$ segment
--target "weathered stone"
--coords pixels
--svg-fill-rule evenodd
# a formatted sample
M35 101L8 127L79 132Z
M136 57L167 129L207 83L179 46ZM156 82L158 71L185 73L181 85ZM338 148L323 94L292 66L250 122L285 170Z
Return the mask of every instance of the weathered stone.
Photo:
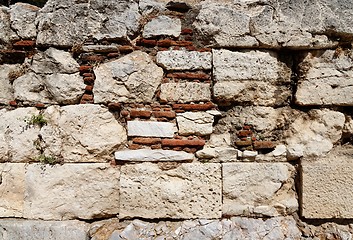
M0 110L0 155L0 162L27 162L36 160L40 152L36 149L35 144L38 139L39 127L33 124L30 124L29 120L33 116L38 116L39 112L36 108L19 108L11 111L4 109Z
M0 103L6 104L10 101L14 100L13 89L11 84L12 78L16 78L17 77L16 73L20 70L20 65L13 65L3 64L5 65L0 65Z
M163 75L163 70L154 63L149 55L140 51L136 51L134 52L114 61L102 64L94 70L96 77L94 89L95 103L118 102L151 102L158 87L161 83Z
M132 136L153 137L173 137L175 132L177 131L175 124L167 122L163 122L143 121L128 121L127 124L128 132L128 136Z
M256 105L284 105L291 95L291 90L285 85L290 85L290 80L291 70L285 63L278 60L277 55L273 52L248 51L246 52L232 52L228 50L213 50L213 55L214 77L216 83L214 87L214 95L218 101L245 102L250 102Z
M99 52L103 53L118 52L118 46L112 45L85 45L81 47L84 52Z
M214 119L213 115L210 114L205 112L184 112L186 113L181 113L177 115L178 134L183 135L209 135L212 133L213 129L213 123Z
M123 218L129 217L156 218L218 218L221 216L221 169L219 164L209 163L211 164L185 163L173 169L167 170L162 170L156 164L148 163L128 165L123 165L121 169L120 190L120 217Z
M300 105L328 105L351 106L353 105L353 94L352 96L353 88L351 84L353 78L353 74L351 70L353 67L353 53L338 49L336 51L332 50L322 51L312 53L308 53L303 62L299 65L302 72L301 80L299 82L296 94L296 103Z
M0 49L6 47L6 45L9 45L11 40L14 40L18 38L18 37L15 32L11 29L10 14L9 8L8 8L4 6L0 6Z
M156 18L155 18L150 21L145 25L143 30L142 35L144 38L148 38L160 36L166 36L179 37L179 36L181 32L181 22L179 18L173 18L166 16L160 16Z
M43 167L43 164L31 164L27 166L26 179L25 178L26 196L24 206L24 217L32 219L60 220L67 219L74 219L78 218L85 219L101 218L118 214L119 210L119 168L115 167L111 167L109 163L98 163L92 164L82 163L80 164L69 164L49 166Z
M125 39L129 36L134 34L139 28L139 22L140 16L138 8L138 3L134 2L120 1L100 1L96 0L88 2L75 2L68 0L58 2L54 0L49 0L44 7L40 11L36 21L38 25L38 32L37 43L40 45L50 45L66 47L81 43L93 36L95 38L99 40L108 39Z
M162 12L166 10L166 3L164 3L158 0L140 0L139 3L139 9L142 13L144 15L148 15L154 12L155 11Z
M202 160L200 161L215 162L233 162L237 160L237 153L238 153L237 149L229 147L216 147L212 148L208 147L196 152L196 157L200 159Z
M68 74L79 73L79 65L69 52L67 52L53 48L49 48L44 52L39 52L33 56L33 60L30 68L37 74L50 74L57 73Z
M29 4L23 3L16 3L13 5L11 5L10 10L11 28L16 31L17 35L24 39L31 39L36 38L37 32L36 28L35 21L37 14L37 13L40 9L40 8Z
M255 215L258 216L272 216L285 215L297 211L298 205L295 192L293 190L294 183L293 174L295 169L291 165L283 163L223 163L222 172L223 170L223 215L230 216L238 215L249 216Z
M239 157L247 160L255 160L258 155L258 152L257 151L253 151L245 150L245 152L244 150L240 156L239 154Z
M165 102L181 102L183 103L197 101L195 102L202 101L209 101L211 98L210 84L202 83L195 83L188 82L184 83L165 83L161 85L161 88L160 99Z
M353 196L352 185L353 187L353 181L351 177L353 169L352 158L353 150L351 146L345 147L338 147L325 157L311 161L305 159L301 161L302 171L302 206L301 204L302 215L306 218L324 218L328 219L335 218L352 218L353 214L350 202Z
M39 103L37 102L54 104L56 103L63 104L71 104L78 103L85 89L85 85L78 73L74 74L62 74L58 73L45 75L41 75L30 72L16 79L13 84L14 92L15 99L23 101L29 103Z
M119 151L115 152L115 159L119 161L127 161L140 162L147 161L151 162L156 161L156 162L161 161L190 161L194 158L193 154L187 153L182 151L162 150L161 150L140 149L136 150L129 150Z
M47 120L48 124L40 129L43 143L46 147L44 153L48 155L60 158L67 162L105 162L113 159L113 153L123 142L127 140L126 131L108 110L98 105L85 104L83 105L76 105L60 107L56 106L51 106L45 111L44 116Z
M328 110L329 109L318 110L310 110L307 114L303 114L297 117L294 122L289 125L289 128L286 132L286 143L290 146L297 146L295 152L298 152L294 156L300 157L301 153L304 156L318 156L323 155L330 151L335 143L336 143L341 139L343 127L345 122L345 118L344 114L339 112ZM302 147L297 148L299 143Z
M288 145L287 150L287 159L290 160L296 160L300 158L304 155L304 145L300 144L290 144L292 145Z
M212 53L208 52L187 51L181 50L172 50L168 51L159 51L157 54L157 64L161 65L164 68L168 70L200 70L198 69L204 70L211 69L212 65Z
M25 176L25 165L17 163L0 163L0 196L1 200L0 205L0 218L9 217L23 217L23 210L25 190L25 186L24 182ZM2 236L1 233L1 222L0 225L0 237Z
M89 234L91 240L106 240L110 239L111 240L113 238L109 238L116 229L120 229L121 227L124 223L120 223L118 218L111 218L109 219L100 221L92 223L90 227Z
M2 219L0 222L0 239L5 240L37 240L41 239L60 240L64 240L68 239L73 240L79 240L88 239L88 230L89 224L79 221L75 220L71 221L47 221L31 220L9 219Z

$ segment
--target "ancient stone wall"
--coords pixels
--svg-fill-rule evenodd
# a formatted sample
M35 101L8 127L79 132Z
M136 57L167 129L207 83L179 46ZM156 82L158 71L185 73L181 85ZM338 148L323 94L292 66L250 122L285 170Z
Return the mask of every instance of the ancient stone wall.
M0 7L0 240L48 240L187 239L192 240L241 239L313 239L353 239L353 149L352 145L353 129L353 54L351 50L353 35L353 2L349 0L335 1L327 0L299 1L279 0L230 0L208 1L190 0L170 2L163 0L49 0L43 8L21 3Z

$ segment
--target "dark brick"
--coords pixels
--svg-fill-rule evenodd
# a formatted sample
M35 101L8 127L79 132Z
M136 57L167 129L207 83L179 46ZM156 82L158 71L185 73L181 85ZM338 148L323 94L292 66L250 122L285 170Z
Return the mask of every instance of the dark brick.
M173 104L172 107L173 109L182 110L192 111L193 110L203 111L210 110L215 108L215 105L213 103L209 102L208 103L202 104Z
M161 143L161 139L159 138L148 138L138 137L133 139L133 143L137 144L148 145L154 145L159 144Z
M142 118L149 118L151 116L152 112L150 111L144 110L140 110L132 109L130 112L130 117L135 118L137 117Z
M121 108L121 104L119 103L109 103L108 105L108 109L112 111L119 111Z
M271 141L255 141L254 143L253 141L253 145L255 150L266 149L273 149L275 148L275 144Z
M252 145L252 141L251 140L247 140L245 141L236 141L235 144L236 146L241 147L251 146Z
M175 147L190 147L188 146L197 147L201 147L205 145L205 140L199 139L190 140L182 139L162 139L162 146Z
M176 117L176 113L173 111L153 111L152 114L154 117L159 118L165 118L163 117L171 119Z

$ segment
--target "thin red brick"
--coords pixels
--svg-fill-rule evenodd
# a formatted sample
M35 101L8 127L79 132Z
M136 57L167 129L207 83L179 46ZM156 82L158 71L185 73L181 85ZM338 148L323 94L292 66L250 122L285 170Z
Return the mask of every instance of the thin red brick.
M251 146L252 145L252 141L250 140L246 140L244 141L237 141L236 140L235 145L240 147Z
M86 101L92 101L93 99L93 95L87 94L83 94L82 98L81 99L81 100Z
M193 34L193 30L189 28L184 28L186 29L182 29L181 34L184 35L191 34L189 35Z
M84 77L84 79L83 79L85 84L88 85L92 85L94 82L94 78L92 77Z
M103 62L105 59L105 57L101 55L99 55L93 54L95 55L90 55L82 57L81 59L82 61L91 62L89 61L94 62Z
M173 43L172 41L173 45L182 47L191 46L194 44L190 41L180 40L181 41L175 41Z
M129 115L129 111L125 110L123 110L122 109L121 114L123 117L127 117Z
M92 73L83 73L83 77L90 77L94 78L94 74Z
M176 113L173 111L154 111L153 110L152 115L157 118L161 118L163 117L171 119L176 117Z
M238 130L237 136L240 137L248 137L252 135L254 133L250 130L240 130L239 132Z
M202 104L173 104L172 107L173 109L184 110L190 111L193 110L205 111L208 110L215 108L215 105L213 103L209 102L208 103Z
M92 72L93 68L93 66L85 65L81 65L83 66L80 66L79 70L81 74L89 72Z
M121 46L118 48L121 53L130 53L134 51L134 48L133 47L128 45L123 45L125 46Z
M168 76L166 77L173 78L190 79L197 79L206 80L210 79L210 76L208 74L204 73L170 73L166 75Z
M45 105L42 103L36 103L35 106L37 108L45 108Z
M163 39L165 40L160 40L157 42L157 46L162 47L169 47L176 44L174 44L175 42L173 40L169 39Z
M152 148L150 149L161 149L162 148L161 144L157 144L149 146Z
M148 46L153 47L157 45L157 41L156 40L144 39L140 39L137 43L137 45Z
M119 103L109 103L108 105L108 109L112 111L117 111L121 109L121 104Z
M185 147L187 146L200 147L205 145L205 140L199 139L190 140L182 139L163 139L162 142L162 146L177 147Z
M109 58L116 58L120 56L120 53L108 53L107 56Z
M136 150L141 148L141 146L136 144L131 144L129 147L130 150Z
M9 105L13 107L17 107L17 102L15 101L11 101L10 100Z
M144 110L140 110L132 109L130 112L130 117L137 118L135 117L145 118L149 118L151 116L152 112L150 111Z
M266 149L273 149L275 148L275 144L271 141L255 141L254 143L253 141L253 145L255 150Z
M93 91L93 86L91 85L86 85L85 90L86 93L92 93Z
M31 40L21 40L16 42L12 45L16 48L28 48L35 47L36 43L35 41Z
M133 143L137 144L148 145L154 145L159 144L161 143L161 139L159 138L148 138L138 137L133 139Z

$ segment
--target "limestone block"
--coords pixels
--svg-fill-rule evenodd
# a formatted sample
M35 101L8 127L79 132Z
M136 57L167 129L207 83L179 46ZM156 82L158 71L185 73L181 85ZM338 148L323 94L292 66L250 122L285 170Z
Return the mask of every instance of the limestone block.
M88 228L89 224L79 221L75 220L71 221L48 221L32 220L10 219L2 219L0 222L0 239L5 240L37 240L41 239L52 240L79 240L88 239Z
M330 151L335 143L336 143L341 139L345 118L344 114L339 112L333 111L326 109L321 110L315 109L316 110L311 110L306 114L301 114L290 124L288 129L286 132L286 142L290 147L294 146L295 148L294 152L296 152L293 157L297 158L301 155L306 156L318 156L323 155Z
M148 163L128 165L123 165L121 169L120 190L120 218L127 218L139 217L146 218L176 218L180 219L195 218L217 218L221 217L221 169L219 164L212 163L208 164L188 163L183 164L173 169L163 170L156 164Z
M225 101L243 101L250 102L257 105L267 105L284 104L291 95L290 89L286 85L290 83L291 70L285 63L278 60L278 56L273 52L250 51L244 52L234 52L227 50L213 50L213 58L214 76L216 83L214 87L214 95L218 100Z
M82 46L82 51L87 52L98 52L102 53L117 52L119 51L119 49L117 45L86 45Z
M126 161L141 162L146 161L150 162L167 161L192 161L194 157L193 154L187 153L182 151L162 150L140 149L136 150L127 150L119 151L115 152L115 160Z
M40 9L40 8L29 4L23 3L14 3L16 4L10 6L10 12L11 28L16 31L16 32L21 38L26 39L31 39L36 38L37 31L36 28L35 21L37 14Z
M104 103L117 101L118 102L151 102L159 85L160 85L163 77L163 70L154 63L149 55L140 51L135 51L115 61L102 64L94 70L96 77L94 89L95 103Z
M86 104L82 105L74 105L61 107L55 106L48 107L44 114L49 124L41 128L42 143L45 145L45 154L62 159L67 162L104 162L112 160L114 151L125 141L127 140L126 131L122 126L107 109L97 105Z
M20 65L13 65L3 64L5 65L0 65L0 103L7 104L9 103L7 102L14 100L13 88L11 84L10 83L10 78L11 74L19 70L20 69Z
M210 114L206 112L187 112L183 113L177 114L177 118L178 132L181 135L209 135L212 133L213 129L213 123L214 119L213 115Z
M222 173L223 179L223 205L222 209L223 215L230 216L274 216L290 214L298 210L298 203L295 192L293 191L294 181L293 176L295 169L291 165L283 163L223 163Z
M211 97L210 84L202 83L187 82L183 83L163 83L161 86L161 90L160 97L161 101L168 102L179 102L184 103L196 101L196 102L201 101L210 101Z
M37 45L46 45L67 47L82 43L87 39L92 36L98 40L108 39L125 39L129 36L134 34L139 28L139 22L140 16L138 8L138 3L125 1L109 1L73 2L68 0L62 1L49 0L46 4L40 11L36 20L38 27Z
M196 152L196 157L206 162L230 162L237 161L238 152L237 149L230 147L207 147Z
M10 14L10 9L4 6L0 6L0 49L5 45L5 46L11 43L10 42L10 41L18 38L18 37L15 32L11 29Z
M168 51L159 51L157 54L157 64L161 65L164 68L168 70L204 70L211 69L212 65L212 53L208 52L189 51L179 50L172 50Z
M35 144L38 139L38 135L40 131L39 127L35 125L30 125L27 120L34 116L38 116L39 112L36 108L18 108L14 110L8 110L4 109L0 110L0 162L27 162L35 160L39 155L39 151L36 149Z
M160 16L155 18L150 21L145 25L143 30L142 35L144 38L148 38L160 36L166 36L179 37L179 36L181 32L181 20L178 18L173 18L166 16Z
M83 163L79 164L69 164L49 166L44 167L40 164L28 164L25 181L26 194L24 206L24 217L32 219L59 220L72 219L80 218L85 219L101 218L118 214L119 210L119 180L120 172L118 167L112 167L107 163Z
M175 124L168 122L164 122L144 121L128 121L127 124L128 132L128 136L132 136L151 137L173 137L175 132L177 131Z
M296 103L300 105L328 105L349 106L353 106L353 88L351 84L353 77L353 72L350 70L353 66L353 54L349 52L339 52L339 50L328 50L314 53L308 53L303 62L299 65L300 69L303 73L299 82L296 94Z
M0 199L1 197L0 206L0 218L9 217L19 217L19 218L23 216L23 212L25 189L25 165L18 163L0 163ZM1 222L0 224L0 230L1 228ZM1 230L0 232L0 238L1 236Z
M302 207L301 205L302 215L306 218L323 218L328 219L335 218L339 219L346 218L352 218L353 214L351 206L351 200L353 197L353 186L352 173L353 169L352 158L353 151L352 147L338 147L325 157L318 158L313 161L307 159L301 160L302 172Z

